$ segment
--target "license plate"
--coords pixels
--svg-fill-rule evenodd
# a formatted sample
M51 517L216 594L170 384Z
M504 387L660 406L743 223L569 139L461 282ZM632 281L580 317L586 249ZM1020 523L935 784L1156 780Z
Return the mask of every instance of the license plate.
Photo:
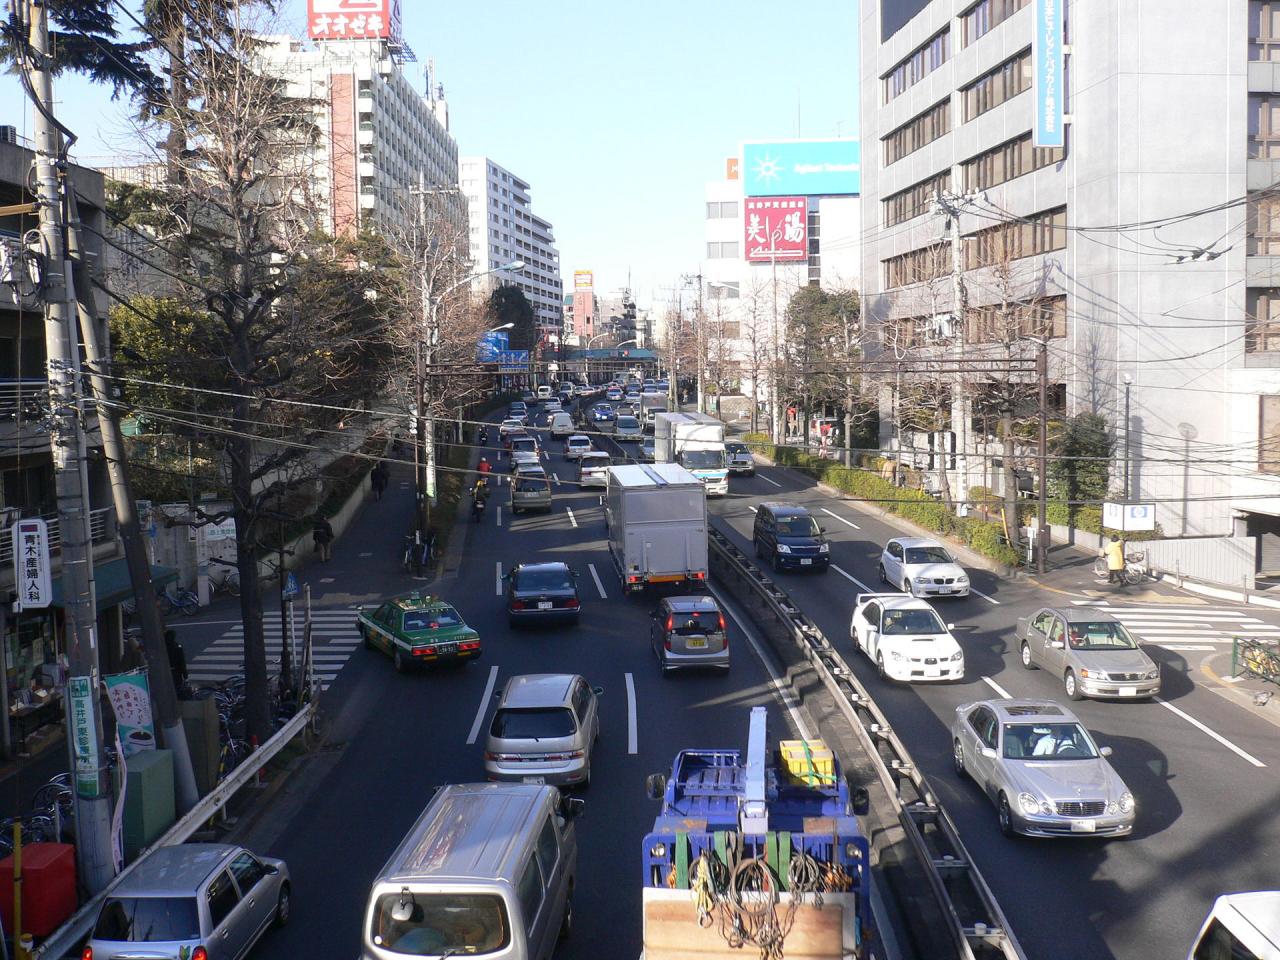
M457 643L445 643L437 646L437 652L441 654L451 654L455 652L457 648Z
M691 638L686 641L686 646L690 649L703 649L707 647L707 640L704 638Z
M803 566L807 566L812 564L812 559L808 558L802 558L799 563Z
M537 609L542 610L548 610L553 608L553 602L547 601L542 601L537 603Z
M1120 688L1119 692L1121 696L1135 696L1137 691L1136 692L1136 688Z
M1085 833L1092 833L1096 831L1096 819L1088 819L1084 820L1072 820L1071 827L1072 832Z
M522 776L522 782L528 784L545 784L546 780L545 776Z
M924 673L926 678L941 678L941 669L937 667L926 667Z
M952 587L944 587L938 587L938 592L941 594L951 593L953 589Z

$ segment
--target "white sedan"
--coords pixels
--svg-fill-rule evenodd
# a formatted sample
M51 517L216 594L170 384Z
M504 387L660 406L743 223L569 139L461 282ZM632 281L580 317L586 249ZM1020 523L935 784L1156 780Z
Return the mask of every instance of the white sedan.
M951 633L952 625L944 625L928 602L894 593L888 594L858 594L850 628L850 636L855 646L874 662L880 678L906 682L961 680L964 675L964 654Z
M525 432L526 427L524 421L516 418L509 418L502 421L499 427L499 435L504 438L512 434Z
M589 436L578 434L573 434L566 438L564 445L564 456L566 460L573 460L580 459L583 454L592 451L592 442Z
M946 596L967 597L970 592L970 582L968 576L943 545L934 539L914 537L900 537L888 541L879 560L878 572L881 582L889 584L912 596Z

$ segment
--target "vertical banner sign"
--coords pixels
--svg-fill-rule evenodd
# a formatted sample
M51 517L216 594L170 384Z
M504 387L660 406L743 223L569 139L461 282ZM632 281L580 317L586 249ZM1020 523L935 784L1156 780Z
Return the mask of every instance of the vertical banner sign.
M805 197L747 198L744 202L745 259L749 262L787 262L808 260L807 215L807 201Z
M1063 117L1064 113L1063 0L1033 0L1035 7L1033 50L1035 119L1033 138L1034 145L1040 147L1064 147Z
M123 753L126 758L145 750L153 750L157 747L149 691L148 675L145 671L136 670L125 673L104 676L109 699L116 718L118 735L123 747Z
M12 553L14 560L18 599L18 609L48 608L52 599L47 528L44 519L33 518L18 520L12 527Z
M76 792L80 797L93 798L99 795L99 762L94 705L95 690L92 677L68 677L66 693L72 728Z

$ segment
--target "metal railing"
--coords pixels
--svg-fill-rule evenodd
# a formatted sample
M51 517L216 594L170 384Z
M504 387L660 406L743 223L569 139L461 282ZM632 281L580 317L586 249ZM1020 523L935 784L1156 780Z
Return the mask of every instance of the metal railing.
M1234 637L1233 641L1232 658L1232 676L1236 677L1243 673L1275 684L1280 685L1280 642L1272 640L1258 640L1239 637Z
M300 710L294 717L156 841L145 849L111 881L109 885L81 906L77 912L43 942L32 954L33 960L57 960L74 952L93 927L100 905L124 879L130 875L152 850L164 846L180 844L202 829L210 818L222 808L237 791L257 775L259 770L304 729L317 707L313 700Z
M0 378L0 423L16 423L20 418L27 427L37 427L43 417L43 411L48 407L48 381L44 378Z
M114 519L114 507L104 507L90 511L90 531L92 545L99 545L113 541L116 536L116 527ZM59 519L57 514L42 515L47 525L49 550L51 555L59 553L61 544L60 527ZM9 564L12 560L12 537L9 527L0 532L0 565Z
M1009 960L1027 960L999 906L964 845L955 826L890 723L828 638L785 593L717 530L709 530L709 544L713 558L727 566L737 583L747 587L760 599L818 675L857 734L879 778L898 811L899 820L927 880L936 905L960 958L999 957Z

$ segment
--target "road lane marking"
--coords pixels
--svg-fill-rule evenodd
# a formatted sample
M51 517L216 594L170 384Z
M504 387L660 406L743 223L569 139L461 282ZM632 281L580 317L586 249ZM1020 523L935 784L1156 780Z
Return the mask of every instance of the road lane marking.
M854 529L861 529L858 525L850 521L830 510L826 508L821 508L823 512Z
M625 677L627 696L628 730L628 753L633 755L638 752L638 738L636 704L636 697L632 673L627 672Z
M874 593L875 591L847 572L837 565L829 564L832 569L852 582L862 590L868 593Z
M971 585L969 590L973 593L983 598L994 605L1000 605L1000 602L980 591Z
M758 659L769 675L775 691L792 720L796 730L802 739L811 739L812 736L807 725L799 713L798 704L788 688L782 682L775 670L772 661L766 654L753 627L748 625L748 621L739 616L735 604L730 603L715 587L708 585L708 589L733 620L752 647Z
M1163 644L1155 643L1154 646L1159 646L1163 649L1175 651L1213 651L1217 648L1211 645L1184 644L1182 643L1167 643Z
M763 474L758 474L760 478L770 483L776 487L781 488L782 484L774 480Z
M496 519L496 524L498 527L502 527L502 509L500 505L496 507L496 511L495 515Z
M987 684L1001 697L1005 699L1012 699L1011 695L1005 690L995 681L991 678L983 675L982 680Z
M601 599L607 599L607 593L593 563L589 563L588 568L597 588Z
M499 667L495 665L491 665L486 686L466 743L470 745L476 742L491 699L496 683Z
M751 505L747 505L749 510L754 514L758 511L758 507Z
M1183 719L1245 760L1258 768L1265 768L1265 764L1204 724L1167 701L1157 696L1153 700Z
M571 508L566 506L566 512L570 521L572 528L578 528L578 523Z
M500 597L503 593L503 582L502 565L500 561L496 563L495 594Z

